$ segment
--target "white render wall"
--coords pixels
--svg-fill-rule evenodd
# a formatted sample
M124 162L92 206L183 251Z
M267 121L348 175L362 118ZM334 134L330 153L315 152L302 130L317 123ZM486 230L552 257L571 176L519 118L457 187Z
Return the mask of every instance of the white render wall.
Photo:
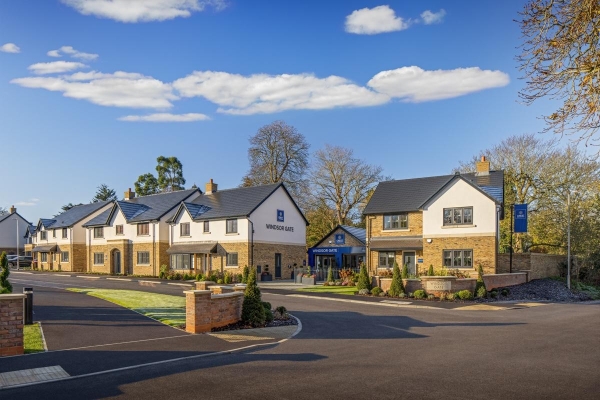
M248 234L249 231L247 218L237 218L238 229L238 233L230 234L226 234L226 219L218 220L210 220L209 225L210 233L203 233L203 222L193 222L188 212L184 210L177 219L172 232L172 243L203 242L203 241L218 242L234 242L247 241L249 237ZM190 223L190 237L185 237L180 236L180 223Z
M306 223L304 219L293 202L282 187L280 187L268 198L251 214L250 218L254 224L254 241L259 242L289 244L306 245ZM287 228L293 228L293 231L289 230L277 230L267 229L266 224L278 225ZM277 222L277 210L284 210L284 222Z
M20 248L23 248L26 241L24 236L29 225L28 222L18 215L14 214L0 222L0 248L15 248L16 252L17 240ZM17 223L19 227L18 238L17 237ZM19 222L16 222L13 218L17 218Z
M497 223L497 212L495 202L481 192L462 180L459 179L430 201L423 211L423 238L459 236L496 235ZM473 207L473 225L466 226L448 227L443 227L443 209L452 207Z
M83 225L103 212L112 207L112 203L109 203L100 209L84 218L75 225L73 227L67 228L67 238L62 237L62 228L53 229L52 225L46 230L42 225L41 229L36 233L37 239L37 244L41 245L50 243L60 245L67 245L71 243L78 244L83 244L87 243L86 238L87 229L83 227ZM47 230L47 239L45 240L41 240L40 231ZM52 237L55 231L56 237Z

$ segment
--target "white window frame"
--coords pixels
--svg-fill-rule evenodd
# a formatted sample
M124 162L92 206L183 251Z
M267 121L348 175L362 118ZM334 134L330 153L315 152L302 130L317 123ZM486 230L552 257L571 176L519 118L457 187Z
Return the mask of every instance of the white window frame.
M68 251L64 251L62 252L61 253L61 262L68 263L69 261L69 253Z
M190 227L190 223L188 222L186 223L180 223L180 237L190 237L191 235ZM186 229L183 228L186 227Z
M149 236L150 234L149 223L147 222L145 223L141 223L137 225L137 236ZM147 233L140 233L140 227L143 227L141 226L147 227Z
M395 262L396 252L392 251L379 251L378 254L378 267L381 268L391 268L393 267ZM381 262L383 254L387 255L385 257L386 263L382 264ZM390 260L392 261L390 266Z

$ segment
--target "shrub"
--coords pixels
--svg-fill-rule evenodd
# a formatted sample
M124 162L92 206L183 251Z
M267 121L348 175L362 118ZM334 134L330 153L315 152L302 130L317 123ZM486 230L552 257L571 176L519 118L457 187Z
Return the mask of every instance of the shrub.
M408 298L413 298L414 296L415 295L411 292L408 293Z
M434 268L432 264L430 264L428 271L428 276L434 276Z
M161 279L165 279L167 277L168 271L169 270L168 266L163 264L163 265L160 266L159 274L159 278Z
M368 292L371 288L371 280L368 273L366 265L362 262L360 269L358 280L356 284L357 289L359 289L359 293L362 289L367 289Z
M217 282L217 284L224 284L224 280L222 279L218 279Z
M379 295L379 297L386 297L387 295L387 293L382 291Z
M389 295L392 297L398 297L400 293L404 291L403 282L402 282L400 270L397 263L394 263L393 273L391 285L389 291Z
M196 276L196 281L204 281L205 279L204 275L202 273L198 273Z
M382 277L383 278L389 278L393 276L393 275L392 271L388 268L384 269L386 270L378 271L378 276Z
M490 292L490 296L493 298L496 298L497 296L497 291L493 290L494 291Z
M375 296L379 296L379 295L384 292L383 291L380 287L376 287L371 290L371 294Z
M471 291L467 290L462 290L458 292L458 294L459 298L463 300L469 300L473 298L473 294Z
M226 274L225 272L224 278L223 280L225 284L229 284L233 283L233 275L231 273L227 272Z
M265 311L265 322L268 323L272 322L274 320L274 316L271 309L271 303L267 302L262 302L263 307Z
M242 322L253 327L257 327L264 326L267 316L261 298L261 293L256 281L256 273L254 269L251 270L248 276L247 285L244 294L244 299L242 307Z
M424 299L426 296L426 292L423 290L421 289L414 291L413 295L415 299Z
M327 281L326 280L323 284L323 286L330 286L330 283Z
M242 276L241 282L247 285L248 279L250 269L247 265L243 267Z
M430 300L434 300L435 299L435 295L431 294L430 294L426 297Z
M235 283L242 283L242 274L238 273L239 274L236 274L234 278Z
M331 265L328 270L327 279L326 281L329 282L334 282L333 275L333 271L331 267Z
M401 278L404 279L408 279L409 274L408 271L408 265L406 262L403 266L401 274Z
M278 306L275 310L280 316L283 316L287 314L287 310L286 307L282 306Z
M263 307L266 309L267 309L271 310L272 306L270 302L262 302Z
M508 289L502 289L501 293L503 297L504 296L508 296L510 292L509 291Z
M486 298L487 296L487 292L485 286L479 286L477 290L477 297L482 298Z
M407 296L407 294L403 292L399 294L399 298L406 298Z
M2 252L0 256L0 294L7 294L12 293L13 288L11 284L8 279L10 272L8 265L8 261L7 259L6 252Z
M363 289L360 289L358 292L359 295L368 295L369 293L369 289L365 289L367 288Z

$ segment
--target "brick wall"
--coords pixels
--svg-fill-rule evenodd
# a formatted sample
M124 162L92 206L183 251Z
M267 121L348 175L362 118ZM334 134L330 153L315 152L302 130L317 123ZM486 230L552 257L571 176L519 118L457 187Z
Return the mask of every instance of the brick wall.
M461 290L469 290L473 292L476 286L476 281L475 277L470 279L451 279L451 287L450 292L457 292ZM413 293L417 290L422 289L427 291L427 287L424 280L414 279L402 279L406 294ZM390 288L392 280L391 278L378 278L376 281L383 291L388 291ZM434 294L439 295L439 293L433 292ZM435 279L440 277L431 277Z
M294 264L301 267L307 256L307 248L303 245L291 245L262 243L254 243L254 264L262 266L264 272L264 266L269 265L269 271L275 278L275 253L281 253L281 279L291 279ZM289 265L293 268L288 268Z
M22 294L5 294L0 296L0 356L10 356L23 354L23 300L26 296Z
M516 272L524 270L530 271L529 279L540 279L548 277L559 276L560 272L559 264L562 262L567 263L567 257L563 255L552 255L536 253L528 253L524 254L518 253L513 255L513 264L512 271ZM508 273L510 269L510 254L498 254L498 273Z
M210 290L194 290L190 291L185 291L186 297L186 331L190 333L199 333L208 332L215 327L221 327L239 321L241 318L242 307L244 296L243 292L239 292L220 294L212 294Z
M495 288L506 287L510 286L519 285L527 282L527 273L514 273L510 274L506 274L484 275L483 277L486 288L488 291Z
M371 237L403 236L417 236L423 234L423 217L422 212L408 212L408 229L402 230L383 230L383 215L378 215L374 218L368 217L370 232L368 230L367 235Z
M491 274L496 273L496 256L497 242L495 236L471 236L469 237L453 237L433 238L431 243L424 242L423 255L425 268L429 268L429 265L433 265L435 270L440 270L443 265L443 250L467 250L472 249L473 253L472 268L464 270L472 276L476 273L476 269L481 263L484 273Z

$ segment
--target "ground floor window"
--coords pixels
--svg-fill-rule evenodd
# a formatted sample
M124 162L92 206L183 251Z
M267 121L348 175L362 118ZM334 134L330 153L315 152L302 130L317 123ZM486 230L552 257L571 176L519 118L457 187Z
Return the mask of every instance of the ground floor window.
M104 253L94 253L94 265L103 265L104 263Z
M48 253L41 253L41 262L47 262L47 259Z
M379 267L386 268L391 268L394 266L395 258L395 252L379 252Z
M142 252L137 252L137 264L150 264L150 252L146 251L140 251Z
M174 254L172 255L171 256L171 268L174 269L191 269L192 265L191 264L191 255L189 254Z
M472 268L472 250L443 250L443 262L444 267L449 268Z
M32 252L30 251L26 251L25 254L25 256L31 257L32 256Z
M226 264L226 266L238 266L238 253L227 253Z
M65 251L64 250L61 254L61 262L69 262L69 252Z

